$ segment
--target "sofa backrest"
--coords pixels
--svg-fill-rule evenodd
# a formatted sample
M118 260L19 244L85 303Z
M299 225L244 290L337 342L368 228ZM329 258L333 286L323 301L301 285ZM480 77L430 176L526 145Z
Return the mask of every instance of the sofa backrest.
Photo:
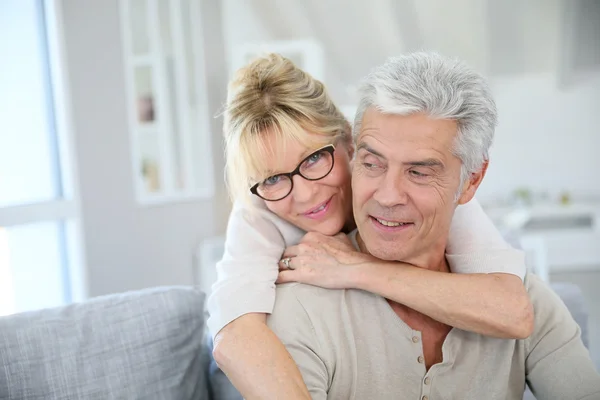
M201 291L185 287L168 287L151 289L97 298L81 303L55 309L36 311L0 318L0 398L9 400L58 399L172 399L191 400L208 399L208 393L205 370L204 318L203 313L205 296Z

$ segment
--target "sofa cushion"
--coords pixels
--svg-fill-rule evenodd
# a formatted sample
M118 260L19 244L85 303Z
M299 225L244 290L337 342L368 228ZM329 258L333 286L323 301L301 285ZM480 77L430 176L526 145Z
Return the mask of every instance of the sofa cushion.
M202 358L204 331L204 293L191 288L165 287L100 297L81 303L59 308L31 312L0 318L0 399L172 399L191 400L207 398L206 373Z

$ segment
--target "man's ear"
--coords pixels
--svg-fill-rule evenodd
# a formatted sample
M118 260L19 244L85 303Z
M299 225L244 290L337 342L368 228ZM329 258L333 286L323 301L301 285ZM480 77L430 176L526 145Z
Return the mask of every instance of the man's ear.
M469 202L474 196L484 177L486 173L489 164L489 160L485 160L480 170L476 172L470 174L467 180L463 184L461 191L461 195L458 201L458 204L465 204Z

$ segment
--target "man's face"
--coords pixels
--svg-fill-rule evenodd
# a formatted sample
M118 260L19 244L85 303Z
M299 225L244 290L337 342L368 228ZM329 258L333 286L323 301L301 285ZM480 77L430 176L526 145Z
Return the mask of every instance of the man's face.
M380 259L402 261L425 267L433 260L443 256L452 217L457 204L456 199L460 184L461 162L452 152L457 133L457 123L453 120L431 119L423 114L404 116L383 114L372 108L365 112L357 141L357 152L353 167L352 183L354 215L361 238L370 254ZM457 203L466 203L472 198L485 172L485 166L480 175L474 174L460 189L461 195Z

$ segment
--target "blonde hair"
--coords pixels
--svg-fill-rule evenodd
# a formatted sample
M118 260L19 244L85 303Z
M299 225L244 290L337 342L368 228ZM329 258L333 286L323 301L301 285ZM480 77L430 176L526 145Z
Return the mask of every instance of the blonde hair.
M346 119L330 98L323 84L296 66L288 59L278 54L268 54L254 60L236 72L229 85L227 102L224 114L224 124L226 171L226 181L230 195L233 200L242 200L249 202L251 194L249 188L256 182L273 174L267 167L267 161L274 148L274 142L284 144L291 140L296 141L309 148L314 148L335 142L340 139L351 141L351 128ZM285 155L285 147L278 150L280 161ZM313 135L307 135L306 131L316 134L318 138Z

